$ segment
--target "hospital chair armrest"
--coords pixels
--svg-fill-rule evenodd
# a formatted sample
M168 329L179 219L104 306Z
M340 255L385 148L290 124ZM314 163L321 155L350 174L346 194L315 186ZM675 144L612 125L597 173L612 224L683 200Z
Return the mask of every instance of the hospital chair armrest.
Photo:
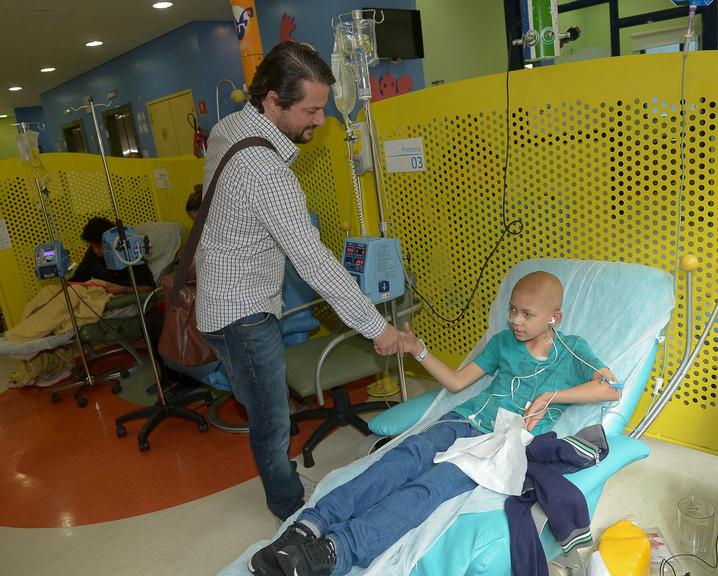
M604 483L615 473L628 464L648 456L650 452L649 447L641 441L622 435L611 435L607 436L609 446L609 454L597 465L565 476L585 494Z
M442 389L437 389L412 398L404 402L394 406L382 412L373 418L369 423L369 427L373 433L382 436L395 436L404 432L416 423L426 411L440 391Z

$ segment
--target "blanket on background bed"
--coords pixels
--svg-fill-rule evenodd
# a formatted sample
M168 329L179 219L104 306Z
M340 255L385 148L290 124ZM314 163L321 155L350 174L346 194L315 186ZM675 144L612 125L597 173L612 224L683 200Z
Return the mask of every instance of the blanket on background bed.
M17 325L7 330L4 335L8 340L15 341L31 340L72 330L72 324L66 300L63 295L61 286L44 286L38 293L26 306L20 321ZM72 285L68 290L72 307L74 311L78 326L95 322L101 317L107 303L112 297L105 289L98 285Z

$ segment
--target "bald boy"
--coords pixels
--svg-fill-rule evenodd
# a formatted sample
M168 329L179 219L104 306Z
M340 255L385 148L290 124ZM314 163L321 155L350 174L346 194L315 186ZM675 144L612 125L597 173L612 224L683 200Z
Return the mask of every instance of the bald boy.
M547 414L550 405L560 410L569 404L616 400L619 393L607 382L616 378L593 353L582 337L559 334L557 328L562 319L563 288L558 278L546 272L534 272L521 278L513 288L509 306L508 329L495 335L473 362L458 370L449 367L433 355L407 324L402 333L405 352L411 352L449 392L459 392L486 374L495 374L491 384L476 396L461 404L423 432L410 436L352 480L328 493L313 506L302 511L295 522L274 542L257 552L250 560L249 568L253 573L265 575L340 576L349 572L354 565L365 566L410 530L422 523L441 503L476 487L477 483L451 462L434 463L435 454L448 450L457 439L478 436L492 431L499 407L523 415L528 430L535 434L547 432L552 423Z

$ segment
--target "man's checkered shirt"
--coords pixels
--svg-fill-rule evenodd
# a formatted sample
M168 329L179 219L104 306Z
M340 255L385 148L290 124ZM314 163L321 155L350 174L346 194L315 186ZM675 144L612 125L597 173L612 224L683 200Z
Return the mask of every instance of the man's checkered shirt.
M302 277L330 304L345 323L368 338L379 336L386 327L386 322L332 253L321 243L317 229L311 223L306 208L306 198L290 167L299 154L298 148L271 122L248 103L241 111L225 117L211 132L204 179L205 191L222 156L236 142L249 136L260 136L269 140L278 152L262 147L252 147L239 152L227 164L218 181L196 255L197 283L196 309L198 328L204 332L214 332L245 316L260 312L268 312L280 317L282 304L281 294L286 253Z

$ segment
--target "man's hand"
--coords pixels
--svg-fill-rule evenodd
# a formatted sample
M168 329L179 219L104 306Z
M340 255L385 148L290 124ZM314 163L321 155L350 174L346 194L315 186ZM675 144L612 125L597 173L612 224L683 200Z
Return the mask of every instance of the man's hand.
M374 347L376 353L385 356L394 354L398 352L403 352L403 348L400 333L391 324L387 324L385 331L379 336L373 339Z

